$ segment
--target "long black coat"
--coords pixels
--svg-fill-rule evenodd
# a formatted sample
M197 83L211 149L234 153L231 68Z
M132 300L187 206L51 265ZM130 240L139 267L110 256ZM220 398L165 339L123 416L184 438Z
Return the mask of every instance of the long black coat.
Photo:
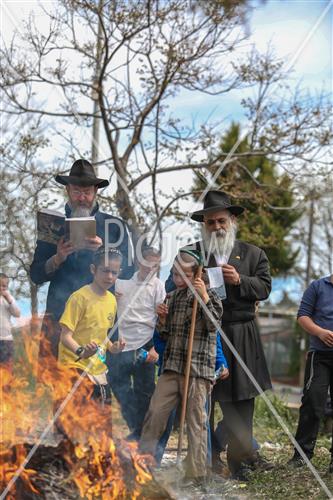
M268 260L264 251L253 245L237 240L227 263L235 267L241 278L240 285L226 285L227 298L223 302L222 330L230 341L262 389L266 390L271 388L271 382L264 354L258 326L255 317L255 303L268 297L271 290L271 280ZM213 398L222 401L238 401L253 398L259 393L227 345L226 341L223 341L223 349L229 366L230 376L224 381L220 381L214 386ZM203 265L207 267L213 267L217 266L214 256L210 255ZM202 242L199 241L186 248L198 249L204 255Z

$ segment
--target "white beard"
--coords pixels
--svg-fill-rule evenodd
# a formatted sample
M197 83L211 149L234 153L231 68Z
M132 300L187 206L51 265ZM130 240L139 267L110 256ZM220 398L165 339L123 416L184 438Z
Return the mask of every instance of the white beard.
M231 221L227 230L220 229L211 233L206 229L205 225L202 226L201 231L203 244L206 251L208 255L208 257L213 254L221 258L224 256L228 259L234 246L236 238L237 230L237 223Z

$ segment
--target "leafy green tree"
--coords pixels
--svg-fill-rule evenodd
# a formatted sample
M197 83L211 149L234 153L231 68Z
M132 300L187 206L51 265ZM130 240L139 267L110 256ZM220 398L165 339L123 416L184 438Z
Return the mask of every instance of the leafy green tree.
M239 238L263 248L267 254L271 264L272 273L276 275L285 273L293 268L299 250L293 250L290 232L295 223L301 217L301 211L293 207L295 200L291 177L286 173L281 173L275 163L265 155L246 154L251 152L247 136L240 142L240 124L233 123L221 139L220 150L228 154L237 143L237 157L232 157L223 164L216 164L207 169L212 176L217 176L215 181L219 188L231 194L233 201L245 207L246 211L239 219ZM203 191L210 179L199 175L195 181L194 188L196 192Z

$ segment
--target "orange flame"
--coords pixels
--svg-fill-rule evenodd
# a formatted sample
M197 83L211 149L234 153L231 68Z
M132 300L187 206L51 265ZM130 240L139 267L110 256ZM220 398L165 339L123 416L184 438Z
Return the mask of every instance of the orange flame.
M83 377L76 390L72 394L58 419L57 424L65 435L67 444L63 453L63 458L70 468L69 478L76 486L81 497L90 500L97 498L105 500L123 498L138 498L142 489L152 478L135 447L125 441L121 443L121 452L129 457L129 463L133 469L131 485L129 484L117 448L111 436L112 428L111 407L107 405L102 409L100 404L91 398L91 385L87 377ZM0 493L14 477L27 455L27 451L24 445L28 438L36 442L38 438L37 428L43 422L44 428L51 422L53 406L68 397L78 379L77 371L59 366L54 358L50 355L42 366L38 366L37 358L40 320L34 318L32 322L21 329L20 351L19 358L15 363L13 372L6 367L0 367L0 377L1 405L0 416L3 423L0 435ZM26 467L19 476L27 491L38 492L34 482L38 476L38 471ZM15 484L7 497L15 499Z

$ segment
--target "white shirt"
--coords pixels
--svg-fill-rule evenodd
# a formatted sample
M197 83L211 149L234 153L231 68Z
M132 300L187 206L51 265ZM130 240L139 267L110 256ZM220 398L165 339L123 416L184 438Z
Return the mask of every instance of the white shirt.
M9 340L9 341L13 340L13 336L11 331L12 327L10 320L10 316L19 317L20 315L20 311L15 302L12 296L10 296L11 303L9 304L6 299L2 296L0 296L0 340Z
M227 264L231 254L231 250L229 253L229 254L220 255L216 253L214 253L214 255L217 266L221 266Z
M152 338L157 318L156 309L157 305L163 303L166 294L164 285L160 279L154 276L148 281L140 281L136 272L131 279L127 280L117 279L115 286L115 291L122 294L117 300L117 307L119 335L127 343L123 351L129 351L138 349L148 342Z

